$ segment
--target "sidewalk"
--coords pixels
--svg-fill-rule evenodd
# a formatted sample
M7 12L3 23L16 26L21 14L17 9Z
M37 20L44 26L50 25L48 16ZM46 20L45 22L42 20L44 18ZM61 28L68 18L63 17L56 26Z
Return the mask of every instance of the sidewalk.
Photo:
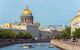
M76 43L74 43L66 41L56 40L51 40L51 44L52 44L59 47L64 49L67 50L80 50L80 46Z

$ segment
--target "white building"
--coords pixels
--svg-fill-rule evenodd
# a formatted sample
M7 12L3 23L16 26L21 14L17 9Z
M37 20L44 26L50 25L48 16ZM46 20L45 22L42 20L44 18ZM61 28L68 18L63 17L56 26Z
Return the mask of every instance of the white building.
M64 25L50 25L46 27L49 29L50 29L58 31L62 31L65 27Z
M61 31L65 28L63 25L50 25L46 27L39 27L40 33L41 33L41 37L45 38L49 38L50 39L55 37L53 36L57 36L60 32Z

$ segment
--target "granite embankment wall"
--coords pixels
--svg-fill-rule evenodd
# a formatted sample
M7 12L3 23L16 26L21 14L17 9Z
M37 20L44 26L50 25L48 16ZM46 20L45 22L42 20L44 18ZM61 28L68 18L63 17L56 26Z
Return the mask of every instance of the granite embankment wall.
M0 47L1 47L5 46L14 44L16 43L12 41L9 39L0 39Z
M67 42L66 42L59 40L51 40L51 44L53 44L53 45L64 49L65 50L80 50L79 42L77 45L77 43Z
M11 45L16 43L14 42L0 42L0 47Z

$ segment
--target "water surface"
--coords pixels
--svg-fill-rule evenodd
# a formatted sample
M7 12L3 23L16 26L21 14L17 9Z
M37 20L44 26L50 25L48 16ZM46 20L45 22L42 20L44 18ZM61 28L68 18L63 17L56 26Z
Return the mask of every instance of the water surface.
M53 48L49 48L49 44L47 43L30 43L33 47L34 48L30 48L26 49L21 47L23 45L21 44L17 44L4 47L0 48L0 50L60 50L60 49L55 47Z

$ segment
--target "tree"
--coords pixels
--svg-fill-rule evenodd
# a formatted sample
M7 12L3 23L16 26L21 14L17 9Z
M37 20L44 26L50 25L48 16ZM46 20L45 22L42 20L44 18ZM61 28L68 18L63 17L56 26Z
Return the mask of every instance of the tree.
M18 40L19 39L23 39L24 37L24 33L23 32L19 32L17 35Z
M77 28L75 32L73 32L73 38L76 38L74 39L79 38L80 38L80 28Z
M28 39L32 38L32 37L31 33L23 32L20 31L17 35L14 31L5 29L0 29L0 39L12 39L10 40L18 38L19 39Z
M11 30L1 29L0 30L0 39L12 39L16 38L16 33Z
M25 37L24 38L28 39L32 38L32 37L31 33L25 33Z
M20 32L17 34L17 38L20 39L28 39L32 38L32 37L31 33L24 32Z
M70 39L71 31L71 27L67 27L63 30L62 30L60 34L55 37L55 38L62 39Z
M9 38L14 39L16 38L16 33L11 30L8 30L7 33Z

